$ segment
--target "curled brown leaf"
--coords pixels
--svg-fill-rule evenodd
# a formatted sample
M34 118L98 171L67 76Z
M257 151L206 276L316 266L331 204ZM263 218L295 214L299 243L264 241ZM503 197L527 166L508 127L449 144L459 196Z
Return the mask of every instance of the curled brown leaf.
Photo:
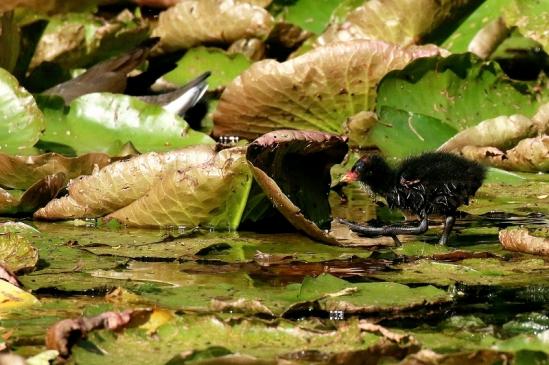
M525 228L507 228L499 232L499 239L505 249L512 251L516 251L526 253L545 256L549 256L549 230L545 229L544 231L538 232L538 235L533 235Z
M143 318L153 312L149 309L132 309L121 312L106 312L93 317L82 317L75 319L66 319L58 322L48 328L46 338L46 344L47 348L59 351L59 356L63 358L70 356L72 346L80 339L86 337L89 332L96 330L105 329L115 331L126 327L134 320Z

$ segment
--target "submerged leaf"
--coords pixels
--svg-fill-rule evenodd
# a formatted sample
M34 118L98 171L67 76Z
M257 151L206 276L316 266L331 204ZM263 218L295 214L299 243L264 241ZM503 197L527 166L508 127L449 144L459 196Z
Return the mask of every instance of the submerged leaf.
M372 110L375 102L377 83L389 71L402 68L415 58L432 56L440 54L441 50L434 46L421 46L401 47L378 41L357 40L352 42L337 43L316 49L301 56L282 63L272 60L265 60L254 64L231 83L224 91L214 117L214 135L236 135L247 138L253 138L276 129L312 129L332 133L342 133L345 119L362 111Z
M0 68L0 151L11 154L23 154L28 153L31 148L38 140L45 126L43 114L38 108L34 99L23 87L19 86L18 81L4 69Z
M241 38L247 38L254 37L261 38L266 36L272 28L274 22L272 17L264 8L249 3L232 0L187 0L178 3L160 14L157 27L153 30L153 35L161 38L160 47L166 51L173 51L179 49L192 47L204 43L231 43Z
M28 189L32 184L48 175L59 173L64 173L66 177L70 179L75 178L81 175L90 175L95 168L101 168L109 164L112 161L108 155L100 153L92 153L73 158L64 156L54 153L49 153L36 156L11 156L0 153L0 186L15 189Z

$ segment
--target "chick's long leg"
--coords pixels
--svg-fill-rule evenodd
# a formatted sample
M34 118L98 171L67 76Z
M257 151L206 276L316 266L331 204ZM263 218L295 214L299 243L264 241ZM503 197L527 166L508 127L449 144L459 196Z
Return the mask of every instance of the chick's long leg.
M441 245L446 245L447 241L448 241L448 237L450 233L451 232L455 222L455 216L451 215L453 216L448 216L446 217L444 226L443 233L439 241L440 246Z
M428 227L428 220L426 215L422 217L419 225L415 227L393 225L389 226L377 227L365 226L353 223L344 219L339 219L339 223L340 222L348 226L352 231L364 236L372 237L379 236L395 236L399 234L410 234L414 235L421 234L427 231Z

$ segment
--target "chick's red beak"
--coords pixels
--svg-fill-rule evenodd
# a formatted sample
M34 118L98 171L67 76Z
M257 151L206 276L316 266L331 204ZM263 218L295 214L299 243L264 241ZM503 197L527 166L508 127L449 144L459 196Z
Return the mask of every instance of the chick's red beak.
M358 180L358 173L354 171L349 171L341 178L340 183L350 183Z

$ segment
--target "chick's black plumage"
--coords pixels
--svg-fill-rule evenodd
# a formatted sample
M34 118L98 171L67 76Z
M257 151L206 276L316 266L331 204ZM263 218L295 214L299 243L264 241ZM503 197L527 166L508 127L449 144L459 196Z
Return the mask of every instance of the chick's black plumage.
M485 168L477 163L449 153L441 152L431 152L417 156L411 157L402 162L396 169L391 168L382 157L376 155L363 157L357 161L349 173L344 177L344 181L348 182L357 180L368 185L372 191L385 197L390 207L405 210L418 215L421 221L419 227L405 227L397 226L375 227L362 226L343 220L353 230L360 234L369 236L388 235L394 237L398 234L419 234L425 232L428 227L427 217L431 214L440 214L446 216L445 228L440 243L445 244L455 221L456 212L458 207L469 202L469 198L473 196L481 185L485 176Z

